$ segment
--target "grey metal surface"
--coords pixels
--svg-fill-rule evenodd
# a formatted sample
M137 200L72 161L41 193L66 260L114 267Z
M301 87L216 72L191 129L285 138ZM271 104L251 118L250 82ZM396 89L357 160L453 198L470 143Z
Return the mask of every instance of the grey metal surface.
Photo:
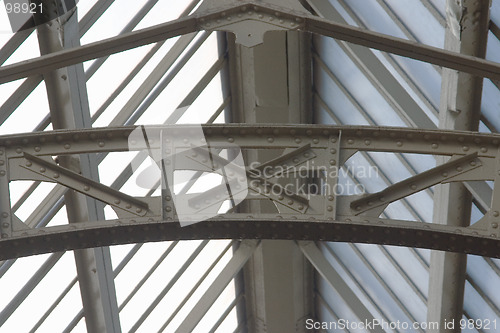
M306 200L298 194L270 195L265 192L266 184L282 190L276 181L282 174L254 177L257 170L248 165L249 179L261 182L249 184L251 200L269 201L279 212L272 214L230 213L184 228L161 213L161 198L147 195L136 198L116 190L133 175L130 167L109 187L90 182L91 177L72 174L53 162L50 156L95 153L99 154L96 162L101 162L109 152L126 152L129 148L125 141L132 128L115 128L0 137L0 146L6 147L3 193L7 192L8 180L34 179L32 186L12 208L3 195L2 210L13 210L2 222L1 250L5 258L100 245L162 240L210 238L302 239L362 242L431 248L498 257L498 222L497 192L489 186L497 179L499 138L495 135L371 127L290 127L273 124L269 126L207 127L209 139L221 148L227 141L249 150L285 150L282 156L263 165L277 167L287 162L286 171L313 160L320 166L343 166L355 185L367 182L348 170L350 164L365 160L369 165L379 167L381 179L368 186L370 194L364 198L354 196L305 196ZM366 19L365 13L353 2L331 1L343 19L359 25L360 29L330 22L312 17L293 1L273 1L258 7L242 8L254 2L239 2L232 16L233 1L228 1L225 14L219 10L220 2L214 2L213 13L202 6L185 29L214 28L242 33L248 30L259 35L259 25L274 29L306 29L371 46L372 41L381 42L376 48L408 55L409 50L416 50L415 58L470 71L476 63L483 69L492 69L490 76L498 74L498 64L469 58L365 30L383 26ZM397 251L387 245L372 251L362 245L354 245L345 253L340 242L330 253L347 262L352 251L360 262L347 270L329 261L323 268L333 267L347 283L360 277L359 268L366 274L360 280L367 287L356 296L370 299L370 311L387 320L402 318L422 320L421 311L406 301L413 296L425 301L428 292L416 278L423 275L417 268L407 266L418 261L420 270L428 270L428 252L417 249ZM349 56L368 78L391 109L383 115L391 119L393 111L410 126L421 127L436 115L435 101L421 85L400 59L377 52L363 65L367 49L360 45L342 47L344 53L351 48L359 50ZM477 223L469 227L453 228L430 223L429 214L422 209L431 199L435 190L431 185L449 182L466 185L475 197L472 214ZM63 205L61 198L68 186L114 205L128 199L143 205L139 214L133 207L116 208L119 218L106 220L101 218L78 225L46 227L47 223ZM463 310L466 318L480 318L497 312L498 301L487 282L499 279L494 260L474 257L474 266L485 272L484 277L469 271L466 287L467 300ZM132 124L144 113L171 83L198 48L195 43L174 66L166 66L146 80L147 90L138 93L122 111L113 125ZM94 55L106 55L88 67L86 81L99 69L109 54L138 44L132 38L146 35L159 42L141 64L147 64L169 35L156 35L158 26L108 40L119 49L109 50L100 42L73 50L74 64L94 56L84 52L100 51ZM315 60L358 108L370 125L379 124L378 103L367 105L331 66L323 49L315 49ZM185 108L195 101L221 68L233 75L238 72L222 58L232 55L220 52L220 58L179 105L169 119L177 121L185 115ZM310 58L293 55L286 72L299 94L290 94L290 116L298 123L294 107L310 107L309 88L293 68L297 63L310 64ZM416 19L406 17L399 4L389 0L372 1L402 33L418 40L422 32L414 26ZM325 282L319 279L316 294L322 301L317 303L318 319L343 319L345 303L332 304L332 298L321 289ZM41 80L35 75L28 78L2 107L2 120L6 120ZM20 219L14 214L21 214L20 206L46 182L56 182L54 190L29 217ZM332 99L322 100L327 82L314 72L315 99L339 125L338 109L332 107ZM490 81L486 83L483 120L489 129L499 128L491 107L494 103ZM94 116L93 121L110 110L114 99L122 93L143 67L137 67ZM248 290L238 289L234 299L221 309L212 329L216 330L236 303L241 306ZM81 27L87 30L102 13L108 12L113 1L99 1ZM51 60L43 58L0 68L0 76L42 64L48 64ZM215 121L226 107L241 106L239 97L226 95L210 121ZM443 9L430 0L419 1L442 27ZM0 52L2 63L28 35L18 34ZM158 1L148 1L122 32L130 31ZM453 157L449 164L425 171L432 156ZM282 83L260 92L267 102L281 96ZM152 302L149 309L135 328L146 327L144 320L154 314ZM331 177L326 185L346 184L346 178ZM245 67L243 79L251 80L256 71ZM81 312L64 331L73 330L82 316ZM387 264L393 278L381 271L379 261ZM14 264L12 259L1 264L2 274ZM339 108L350 106L334 93ZM376 292L371 283L378 283L387 294ZM50 124L47 116L37 128L44 129ZM243 320L236 325L236 331L250 325ZM250 18L254 20L238 26L236 20ZM301 44L287 32L291 45ZM401 278L411 292L401 291ZM246 43L256 43L255 36L247 36ZM391 170L380 156L386 156L388 164L396 162ZM160 331L171 326L173 314ZM272 112L273 105L261 108L262 112ZM252 92L246 86L242 92L251 98ZM22 75L43 72L32 68ZM191 293L179 306L175 313L192 297ZM327 1L315 3L329 10ZM170 73L160 83L161 71ZM425 52L438 56L427 60ZM190 316L200 317L201 312L193 311ZM56 57L51 66L61 66ZM197 2L192 1L187 10L193 9ZM47 312L33 330L47 318ZM214 298L221 293L212 292L210 297ZM288 51L293 54L296 50L293 45ZM410 257L403 261L402 252ZM397 159L388 153L396 151ZM247 106L254 107L249 97ZM299 157L305 153L311 154L306 158ZM123 41L133 44L120 46ZM370 252L380 253L381 259ZM291 297L299 304L300 298ZM168 23L158 28L172 26Z
M357 151L390 151L442 155L470 156L476 153L478 160L466 162L475 167L469 170L461 165L452 165L460 174L450 178L445 171L433 172L436 182L495 179L495 161L499 158L496 146L500 143L498 135L467 132L387 128L314 126L278 126L206 125L204 130L212 147L224 147L229 142L243 148L298 148L304 144L310 144L317 157L313 160L318 168L331 168L331 158L324 158L325 154L340 154L341 164ZM350 205L350 201L357 200L355 196L336 196L330 195L308 195L307 208L304 214L281 212L263 219L271 222L282 216L294 216L305 221L313 218L318 221L326 222L330 219L344 222L339 224L352 231L365 224L364 228L382 230L395 228L404 234L404 229L416 231L419 237L401 237L390 232L386 238L380 235L358 234L351 241L358 241L396 244L432 248L497 256L495 248L498 226L496 213L487 214L480 224L460 228L418 222L386 220L378 218L377 214L372 215L363 213ZM128 151L127 137L134 128L129 128L62 131L1 137L0 142L8 141L13 148L6 150L11 170L17 167L13 162L24 161L19 158L23 151L33 151L39 156L72 154L85 152ZM161 215L155 203L156 199L146 199L151 208L144 218L121 219L122 226L105 222L83 223L73 226L61 226L44 229L47 235L42 237L37 229L15 232L12 238L2 238L0 244L19 244L9 249L12 254L3 253L7 259L17 251L44 252L53 245L61 249L67 248L71 241L59 245L47 244L41 249L28 249L21 246L26 240L43 238L51 234L56 237L79 233L80 226L83 231L113 229L121 230L126 225L134 225L133 221L148 224L148 218L156 222ZM247 234L253 222L246 222L244 231L214 228L214 233L209 230L210 223L200 223L201 231L189 236L189 229L179 229L177 224L168 223L155 226L177 231L168 235L157 235L155 239L195 238L202 236L212 238L241 236L241 232ZM305 233L294 228L285 234L274 233L270 230L263 230L262 237L292 239L298 235L312 239L345 239L352 236L339 234L326 234ZM409 184L405 193L409 195L417 189L424 189L432 184L427 179L419 181L421 177L417 176L400 184ZM77 247L103 242L102 235L91 240L84 238ZM338 137L341 132L338 150L333 151L328 142ZM330 208L330 199L338 200L336 216ZM305 223L318 228L327 227L324 223L311 222ZM126 242L121 234L120 239L104 241L113 244ZM231 219L243 220L247 217L230 214L227 226ZM160 133L162 127L150 128L150 133ZM476 240L483 239L486 246L475 245ZM136 241L142 237L136 234L129 236ZM218 226L222 224L223 218L214 220ZM260 232L256 229L249 234L258 236ZM69 148L65 143L71 140L73 144ZM463 239L469 239L472 243L463 243ZM435 231L436 235L428 238L423 235L431 235ZM170 131L182 130L177 126ZM78 135L78 141L74 142L75 135ZM303 221L296 226L305 226ZM243 128L246 134L239 134Z
M319 18L311 15L289 10L285 8L249 1L245 4L239 4L235 7L221 9L201 15L190 16L152 27L114 37L72 49L44 56L21 63L4 66L0 71L0 83L8 82L31 75L36 74L123 51L199 30L219 28L223 30L226 25L217 22L222 17L227 17L231 19L231 15L239 12L248 15L247 19L264 22L270 18L258 17L253 17L254 11L270 14L272 19L276 19L280 22L278 26L282 25L281 21L288 20L287 29L280 27L284 30L302 30L354 43L418 60L484 77L495 79L500 79L500 65L494 62L441 49L365 30Z
M427 321L440 323L439 329L428 330L432 332L451 332L445 326L445 322L459 322L463 315L464 290L466 278L467 255L432 251L431 256L429 283L428 312ZM477 131L479 127L481 102L483 83L481 78L476 77L447 69L442 70L442 83L439 128L465 130ZM466 1L458 3L451 1L447 1L447 27L445 31L445 48L465 54L481 57L485 57L486 53L489 19L489 2L477 3ZM470 221L472 202L472 195L463 184L455 183L437 188L434 195L435 200L434 219L437 223L444 223L455 226L468 226ZM441 157L437 163L446 163Z

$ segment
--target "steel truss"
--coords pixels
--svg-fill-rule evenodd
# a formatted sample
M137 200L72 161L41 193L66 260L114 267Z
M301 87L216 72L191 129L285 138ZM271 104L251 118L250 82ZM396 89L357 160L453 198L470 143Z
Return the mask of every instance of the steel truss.
M373 127L344 127L312 125L277 126L265 125L203 125L206 146L220 150L237 145L240 149L279 149L283 151L282 156L258 166L246 166L250 200L271 200L277 208L277 214L226 213L186 227L180 227L170 203L173 193L164 190L162 197L135 198L89 179L57 164L52 157L75 154L117 152L135 150L128 139L135 127L56 131L0 136L0 179L3 193L8 193L8 182L19 180L32 180L56 183L100 200L114 208L120 219L86 222L52 227L30 228L10 212L10 202L2 201L0 258L5 259L42 253L118 244L181 239L281 239L342 241L397 245L475 254L492 257L500 257L500 243L498 227L500 216L497 197L500 189L495 182L491 207L481 220L469 227L455 227L415 221L408 221L378 218L384 209L391 203L440 183L486 180L496 180L500 175L500 135L453 131ZM281 177L302 166L322 180L322 188L337 185L339 168L354 154L361 151L430 154L451 157L448 162L392 185L379 192L361 196L295 192L281 182ZM168 131L176 147L189 147L193 144L181 135L194 127L177 125L170 127L148 127L149 149L154 150L165 149L160 139L161 131ZM218 166L207 162L203 157L202 148L197 148L197 167L187 166L183 158L176 159L173 166L162 171L188 169L217 172ZM192 207L196 206L196 200L207 200L206 196L192 197ZM210 206L221 205L223 200L213 197ZM224 158L215 156L212 161L224 163ZM279 193L268 191L272 187L284 190ZM206 212L200 212L201 220Z

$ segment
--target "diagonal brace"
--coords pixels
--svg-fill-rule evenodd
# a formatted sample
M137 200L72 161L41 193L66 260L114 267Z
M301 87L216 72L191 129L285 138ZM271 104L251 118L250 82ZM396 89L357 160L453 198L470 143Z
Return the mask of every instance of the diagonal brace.
M114 207L121 209L138 216L144 216L148 210L148 204L134 197L128 195L85 177L74 172L38 157L32 155L28 153L24 153L24 157L27 162L19 167L47 178L51 181L58 183L74 190L106 203Z
M481 161L477 158L477 152L457 158L453 158L448 162L431 169L392 185L379 192L367 195L361 198L352 201L350 205L352 211L357 215L370 211L370 215L375 214L378 216L385 208L389 204L434 185L444 182L449 179L477 168L482 165Z

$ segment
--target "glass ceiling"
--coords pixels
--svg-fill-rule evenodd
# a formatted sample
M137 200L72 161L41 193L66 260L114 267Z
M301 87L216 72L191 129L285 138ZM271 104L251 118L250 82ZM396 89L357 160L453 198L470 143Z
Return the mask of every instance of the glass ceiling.
M376 317L387 322L426 322L430 255L430 250L386 246L340 243L324 243L320 246L332 265ZM380 86L382 76L378 68L360 61L351 45L328 38L316 36L313 47L315 89L314 94L315 122L329 124L415 127L406 120L399 107L403 97L391 94ZM373 1L353 0L331 0L331 4L342 19L352 25L442 48L444 44L445 1L418 0L414 1L382 0ZM372 50L372 54L388 69L397 81L411 97L414 109L424 113L437 128L441 85L440 67ZM500 283L500 264L499 260L468 255L464 308L464 318L495 320L500 317L500 297L491 289ZM347 176L344 182L360 183L369 192L379 191L388 185L435 166L435 159L431 156L384 153L357 154L346 165L377 167L378 173L374 177L358 179ZM383 215L389 218L432 222L433 193L431 189L420 192L388 206ZM317 308L320 317L328 321L346 317L355 322L354 314L322 277L317 277ZM498 83L485 79L482 99L480 132L497 132L500 125L497 112L500 99ZM489 31L487 59L500 62L499 38ZM496 24L500 18L500 1L493 0L490 19ZM482 208L473 203L471 219L473 223L483 216ZM481 329L467 329L463 332L481 332ZM417 127L430 128L425 123Z
M225 123L224 111L228 105L222 70L227 61L226 50L220 49L216 33L201 32L142 47L84 63L90 111L94 128L138 124ZM410 113L418 114L416 127L434 128L438 123L442 70L436 66L372 50L361 59L350 44L315 35L312 46L313 72L313 109L315 122L323 124L414 127ZM174 332L232 257L235 242L224 240L148 243L110 247L122 331L127 332ZM348 243L318 243L331 265L376 318L387 321L426 322L430 250ZM41 255L0 262L0 332L86 332L74 259L71 252ZM444 44L445 0L328 0L335 13L348 24L442 48ZM177 18L194 11L200 1L178 0L88 0L77 3L82 45ZM0 134L51 130L46 88L40 75L0 85ZM345 173L342 182L361 185L370 193L435 166L435 157L409 154L375 153L356 153L346 165L376 168L377 172L368 178ZM500 282L500 260L468 255L464 309L464 318L481 319L500 319L500 295L496 289ZM68 220L59 186L45 183L24 181L11 183L11 201L18 218L33 226L66 224ZM244 332L246 323L238 321L236 308L244 303L244 292L236 288L233 280L223 291L197 326L196 332ZM126 167L137 154L125 152L109 154L100 158L99 177L102 183L134 196L159 195L159 188L144 189L138 186L134 177L127 176ZM27 31L12 35L5 12L0 9L0 66L40 56L36 33ZM356 321L355 314L318 273L315 279L316 318L331 322L341 318ZM432 221L433 192L432 188L389 205L382 215L394 219ZM500 94L498 82L484 79L480 132L498 132L500 128ZM498 29L489 32L487 59L500 63L500 43ZM395 95L383 87L389 82L377 63L384 68L407 95ZM500 26L500 0L493 0L491 10L492 25ZM474 202L471 217L473 223L483 216L485 209ZM116 218L114 211L106 208L106 218ZM480 329L466 329L465 332L484 332ZM149 165L145 160L138 173Z

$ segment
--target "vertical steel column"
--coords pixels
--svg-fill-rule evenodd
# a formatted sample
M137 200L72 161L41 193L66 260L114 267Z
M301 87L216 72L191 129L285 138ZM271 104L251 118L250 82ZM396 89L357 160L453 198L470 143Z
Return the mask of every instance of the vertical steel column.
M433 251L431 257L428 304L428 322L440 322L440 328L428 332L456 332L443 326L445 321L450 322L454 319L456 324L462 318L467 256L463 254ZM483 79L467 74L443 68L442 80L439 127L444 129L465 130L477 130L479 123ZM447 24L445 40L445 48L449 50L479 57L485 58L489 19L489 1L459 0L447 0ZM458 226L466 226L470 224L471 204L471 194L461 182L438 186L434 195L434 222ZM442 159L437 163L443 163Z
M74 251L76 265L87 327L88 332L121 332L109 247ZM44 74L50 108L51 118L54 129L73 128L91 128L90 116L83 64L79 64L70 67L57 70ZM41 55L80 45L77 14L76 9L46 24L39 25L37 29ZM69 191L64 196L69 222L76 223L84 221L104 219L103 205L97 201L73 191ZM98 173L95 155L83 155L81 156L66 156L59 160L60 165L74 170L94 180L98 180ZM57 4L54 2L47 5L53 10L57 10Z
M230 73L230 86L232 102L230 117L232 122L251 123L309 123L313 120L310 105L311 82L310 35L294 32L270 32L264 35L264 43L251 49L234 44L234 36L228 34ZM263 240L243 270L246 305L246 319L249 332L305 332L305 320L313 315L312 289L312 268L294 241L283 241ZM246 156L249 161L264 161L275 156L272 151L250 151ZM250 203L245 207L240 207L253 213L266 212L274 208L271 203Z

